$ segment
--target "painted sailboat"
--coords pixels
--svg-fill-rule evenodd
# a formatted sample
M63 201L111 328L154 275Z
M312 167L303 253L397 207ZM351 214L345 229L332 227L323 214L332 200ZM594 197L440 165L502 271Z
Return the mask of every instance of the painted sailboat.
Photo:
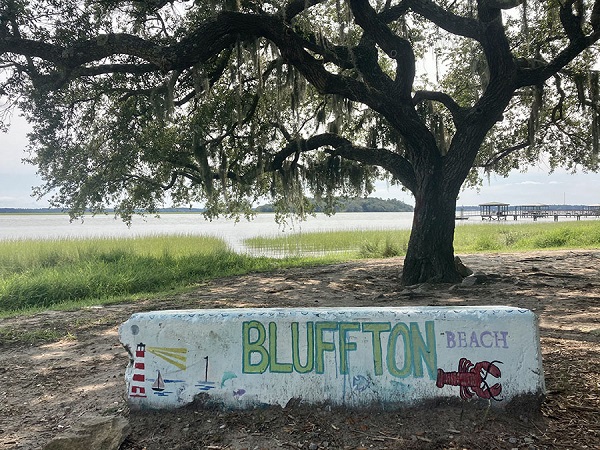
M159 392L164 391L165 387L165 384L162 376L160 372L161 371L157 371L157 377L153 384L151 385L152 390Z

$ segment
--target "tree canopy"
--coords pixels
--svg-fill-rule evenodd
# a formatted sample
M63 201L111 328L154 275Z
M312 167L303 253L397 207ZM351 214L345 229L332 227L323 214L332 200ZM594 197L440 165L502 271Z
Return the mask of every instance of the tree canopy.
M598 41L600 37L600 0L194 0L0 0L1 92L5 112L18 105L33 125L30 161L38 167L44 183L36 193L50 195L53 206L68 208L75 215L112 206L126 219L139 208L154 213L165 201L176 205L199 201L207 205L207 215L250 214L252 202L268 197L282 212L291 206L301 214L311 209L308 194L333 206L335 196L366 196L380 177L402 185L415 196L415 218L403 275L404 283L457 280L452 245L456 199L464 182L476 183L481 170L503 173L545 159L550 165L598 171L599 120Z

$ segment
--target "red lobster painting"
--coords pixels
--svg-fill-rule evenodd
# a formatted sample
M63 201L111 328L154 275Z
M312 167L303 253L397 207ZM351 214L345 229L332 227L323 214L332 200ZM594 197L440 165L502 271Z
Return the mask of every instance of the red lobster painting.
M458 364L458 372L445 372L441 369L438 369L436 385L439 389L445 385L460 386L460 395L462 399L470 399L475 394L479 397L485 399L493 399L499 401L497 397L503 391L500 382L490 386L487 380L488 374L496 378L501 378L501 369L495 364L502 364L502 361L482 361L474 364L466 358L461 358Z

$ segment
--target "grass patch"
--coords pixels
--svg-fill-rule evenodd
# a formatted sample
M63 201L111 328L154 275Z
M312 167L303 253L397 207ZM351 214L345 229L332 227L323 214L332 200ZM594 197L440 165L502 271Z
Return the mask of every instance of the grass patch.
M600 221L591 220L556 223L488 223L461 225L456 227L454 246L456 253L498 252L507 251L527 251L543 249L590 248L600 248ZM341 252L351 258L377 258L406 255L410 230L361 230L357 231L336 231L291 234L283 236L252 238L244 242L251 248L275 253L303 255L316 253Z
M547 223L502 223L470 225L463 225L456 228L454 245L456 253L467 253L493 251L497 252L508 251L527 251L549 249L600 248L600 221L590 220L588 221L572 221L559 223L555 222Z
M50 329L46 328L30 330L7 328L0 328L0 345L4 345L17 343L30 345L34 345L41 342L51 342L70 337L69 335L55 329Z
M164 236L133 239L107 239L40 241L0 241L0 313L73 305L103 304L137 296L183 289L215 277L237 275L255 271L273 270L280 267L316 263L310 259L289 258L282 260L266 258L256 258L232 252L221 239L209 237L179 236Z
M369 258L399 256L405 254L409 236L409 230L357 230L355 231L332 231L288 234L284 236L262 237L251 238L243 241L248 247L268 253L279 255L321 255L333 253L337 253L340 257L349 259L358 258Z
M321 265L353 259L401 256L405 254L410 234L409 230L359 230L351 231L288 234L271 238L259 237L245 241L250 248L285 256L281 258L253 257L231 251L223 241L217 238L197 236L163 236L123 239L0 241L0 317L48 308L61 309L111 303L183 291L213 278L294 267ZM492 224L488 223L457 226L455 234L455 253L522 251L541 249L600 248L600 221L549 223Z

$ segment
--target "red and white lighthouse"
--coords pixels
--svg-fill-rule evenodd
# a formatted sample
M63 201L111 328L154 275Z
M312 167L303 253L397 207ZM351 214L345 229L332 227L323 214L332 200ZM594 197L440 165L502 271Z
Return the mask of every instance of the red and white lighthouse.
M133 364L134 368L130 385L129 394L129 398L146 398L145 375L145 344L140 343L137 345Z

